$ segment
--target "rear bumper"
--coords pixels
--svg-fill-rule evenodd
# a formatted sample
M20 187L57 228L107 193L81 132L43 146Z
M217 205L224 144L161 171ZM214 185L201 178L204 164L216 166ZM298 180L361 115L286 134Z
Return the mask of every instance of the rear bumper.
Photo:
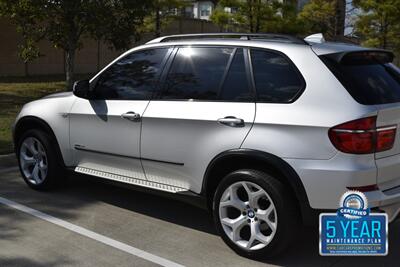
M365 193L368 199L369 207L375 208L388 214L389 222L394 221L398 216L400 212L400 186L392 189L384 191L374 191Z
M316 211L325 210L335 211L339 206L340 199L345 192L347 192L349 187L359 187L376 184L377 182L378 171L375 159L373 155L354 155L339 153L329 160L285 159L294 169L297 173L304 186L309 202L311 209ZM385 163L385 169L382 165L379 171L386 171L385 174L391 177L386 179L390 182L391 188L388 188L389 182L385 183L386 187L380 184L378 186L380 190L366 192L369 207L388 214L389 221L392 222L400 213L400 190L399 179L400 175L398 171L390 171L393 167L400 166L400 161L391 161Z
M339 201L343 194L349 190L348 187L358 187L376 184L377 178L377 169L375 163L374 155L354 155L339 153L336 156L328 160L296 159L285 159L295 170L304 186L309 202L311 208L318 210L336 210L339 206Z

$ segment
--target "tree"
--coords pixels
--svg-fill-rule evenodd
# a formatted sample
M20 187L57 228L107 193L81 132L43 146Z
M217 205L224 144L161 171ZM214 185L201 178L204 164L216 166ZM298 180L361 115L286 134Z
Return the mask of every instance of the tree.
M313 33L320 32L324 34L328 39L336 39L344 35L344 25L345 15L346 1L342 0L312 0L304 6L302 11L299 14L299 18L304 25L305 29L305 33Z
M224 10L224 7L218 6L217 6L212 13L210 17L211 21L219 27L220 32L225 32L229 31L229 28L231 23L232 17L232 15Z
M221 0L216 9L211 16L211 20L220 27L221 31L224 30L226 31L231 28L241 29L245 31L254 32L267 32L278 33L297 34L303 31L302 23L297 17L297 1L291 0L282 1L272 0ZM229 12L225 9L228 8Z
M0 17L8 17L12 19L16 25L17 31L21 34L22 38L22 44L18 45L20 58L24 61L25 67L25 75L29 76L28 70L27 66L28 62L35 60L41 56L40 52L36 45L37 42L42 38L44 34L42 29L36 25L35 19L33 15L35 12L35 7L30 5L28 1L22 1L16 2L11 6L9 1L0 1Z
M400 53L400 0L354 0L353 3L354 6L361 9L358 19L355 25L355 35L361 38L363 45L387 49L392 49Z
M237 26L236 28L241 28L246 31L253 32L260 32L263 23L272 18L276 13L274 2L275 3L279 2L276 0L221 0L217 7L217 14L211 17L212 21L221 27L223 27L225 22L229 21ZM231 12L224 11L226 7L230 8Z
M150 14L145 17L143 28L142 26L144 32L154 32L155 37L159 37L161 34L162 28L171 22L171 19L180 15L181 9L187 5L187 1L183 0L152 0L152 7L150 11Z
M275 12L269 19L263 22L260 29L264 32L279 33L296 35L304 32L304 23L298 18L297 13L297 1L284 1L280 2L273 2L273 9Z
M2 15L8 17L17 26L17 30L22 33L24 40L25 40L21 47L21 51L28 51L33 48L38 47L36 45L39 40L45 39L51 42L54 47L63 49L65 53L65 59L66 79L67 89L71 90L74 80L75 53L82 45L82 38L86 36L89 37L101 38L117 49L126 48L138 34L137 28L134 25L140 25L152 1L138 0L43 0L2 0L0 7ZM27 58L35 58L30 56L29 52Z

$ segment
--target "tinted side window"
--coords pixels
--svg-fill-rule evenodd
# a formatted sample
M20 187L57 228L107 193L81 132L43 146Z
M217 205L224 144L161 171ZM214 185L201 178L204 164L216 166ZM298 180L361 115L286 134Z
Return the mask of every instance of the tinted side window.
M230 66L221 91L220 99L228 101L250 101L254 99L253 95L250 90L248 81L246 73L243 49L237 49L236 53Z
M400 73L393 64L383 64L373 60L366 60L363 62L349 62L346 64L338 63L326 56L322 56L321 58L328 67L357 102L366 105L371 105L393 103L400 102Z
M162 49L156 49L134 52L126 56L115 63L103 72L100 77L95 89L95 94L96 98L101 99L135 100L145 100L150 99L159 75L162 62L168 50L166 47Z
M251 57L255 84L256 86L258 101L262 102L287 103L293 101L303 89L306 84L294 65L285 57L277 53L261 50L251 50Z
M218 99L218 93L221 82L229 60L233 53L234 49L230 48L183 47L178 50L166 79L165 86L161 98L164 99L184 99L207 100L214 100Z

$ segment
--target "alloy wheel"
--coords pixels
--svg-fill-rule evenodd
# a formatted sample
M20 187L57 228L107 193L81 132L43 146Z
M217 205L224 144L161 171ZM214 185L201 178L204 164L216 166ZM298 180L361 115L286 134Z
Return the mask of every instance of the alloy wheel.
M275 206L269 194L261 187L254 183L246 181L241 181L231 185L223 192L219 205L219 218L223 229L227 236L238 246L246 250L258 250L267 246L273 239L277 230L277 215Z
M43 183L47 175L48 169L48 162L46 153L43 146L39 140L33 137L27 137L23 142L21 146L19 156L21 169L27 180L31 183L35 185Z

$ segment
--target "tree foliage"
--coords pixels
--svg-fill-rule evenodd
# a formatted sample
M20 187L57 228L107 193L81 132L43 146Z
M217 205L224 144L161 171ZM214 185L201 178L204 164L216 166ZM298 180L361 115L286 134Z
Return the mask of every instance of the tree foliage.
M188 5L188 2L184 0L153 0L152 9L150 10L145 18L142 28L144 32L153 32L155 37L159 37L161 34L162 28L166 27L173 19L181 14L181 9Z
M285 1L281 2L274 2L272 8L275 13L267 20L263 24L262 22L261 31L265 32L278 33L297 35L304 32L304 23L299 19L297 9L297 1Z
M64 50L66 58L66 80L68 89L72 89L74 70L74 61L76 52L82 45L82 38L87 37L93 37L97 39L102 39L107 42L116 49L122 49L128 47L136 36L137 38L138 31L135 25L142 24L143 19L152 4L152 1L139 0L2 0L0 3L0 14L8 18L16 25L17 29L22 35L24 41L20 48L20 54L26 62L39 57L39 52L37 45L38 41L45 39L51 42L53 46Z
M400 52L400 0L354 0L353 3L354 6L361 9L361 11L358 16L355 26L355 35L361 38L363 45L395 50L396 52Z
M305 5L303 9L299 14L299 20L303 23L304 27L304 31L307 33L323 33L327 37L331 39L335 36L337 31L336 29L337 25L336 20L336 12L337 0L312 0Z
M252 32L266 31L271 32L296 33L300 31L296 16L296 1L261 0L221 0L211 17L211 19L215 24L219 25L221 29L228 30L232 27L227 25L234 25L237 30L242 30Z

